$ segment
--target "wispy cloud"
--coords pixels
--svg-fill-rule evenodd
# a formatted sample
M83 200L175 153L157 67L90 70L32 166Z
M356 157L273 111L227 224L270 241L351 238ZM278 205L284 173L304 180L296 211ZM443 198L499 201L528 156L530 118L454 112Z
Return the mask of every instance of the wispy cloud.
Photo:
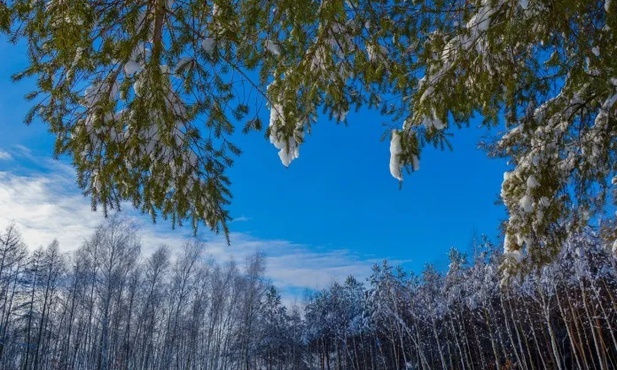
M34 247L47 245L56 238L64 251L76 250L104 219L101 212L92 212L88 199L82 196L75 184L73 171L71 167L61 162L43 158L35 158L27 151L15 151L13 157L16 161L29 162L36 159L38 167L24 171L0 171L0 228L12 222L19 228L27 245ZM318 289L325 288L334 281L341 281L351 274L361 279L370 274L372 264L379 263L378 259L366 257L345 249L325 249L284 240L265 240L246 233L231 233L231 247L222 236L205 233L199 236L207 242L207 253L218 261L225 261L232 258L240 262L258 250L267 256L267 273L272 282L287 292L299 292L305 289ZM192 230L183 227L172 231L168 223L151 224L149 218L132 211L128 205L124 214L139 224L143 254L147 256L163 243L176 251L192 234ZM234 222L247 221L247 217L234 218Z
M218 236L208 240L207 252L216 258L224 260L232 257L240 261L257 250L263 252L267 258L267 265L268 275L276 286L284 287L289 291L300 291L304 289L320 289L325 288L335 281L342 281L351 274L362 281L370 275L372 266L377 263L381 263L382 259L362 255L347 249L326 249L284 240L261 239L245 233L231 233L231 246L227 246L223 238ZM396 260L391 260L391 264L402 264L410 261Z
M12 158L11 154L4 150L0 149L0 160L11 160Z
M83 240L103 219L101 214L92 212L87 200L81 196L71 181L65 177L53 174L39 175L16 175L0 170L0 224L4 225L14 222L22 232L24 240L31 248L49 244L53 239L57 239L64 250L75 250Z

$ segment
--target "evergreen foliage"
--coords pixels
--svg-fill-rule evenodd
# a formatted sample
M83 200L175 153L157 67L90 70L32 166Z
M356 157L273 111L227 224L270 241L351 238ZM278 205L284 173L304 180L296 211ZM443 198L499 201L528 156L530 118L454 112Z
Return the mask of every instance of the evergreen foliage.
M140 1L36 0L8 0L0 3L0 27L28 44L29 66L14 78L36 77L37 89L27 97L35 101L26 121L41 117L56 137L56 155L68 154L74 163L81 188L91 197L93 207L116 208L125 200L155 218L162 216L178 224L188 220L195 228L203 221L213 230L228 233L229 180L224 173L240 150L229 139L236 128L261 129L260 108L267 105L271 113L267 133L286 166L299 155L299 147L322 111L338 122L346 122L347 112L364 106L376 109L396 122L391 138L391 174L402 181L402 169L418 170L421 151L426 144L444 148L453 127L466 126L475 115L487 126L505 125L506 131L490 152L508 158L513 167L504 177L501 195L510 215L504 229L507 270L517 270L524 260L530 267L545 264L555 257L564 238L577 232L605 210L617 171L615 119L617 96L617 6L609 0L557 0L350 1L240 0L235 1L149 0Z

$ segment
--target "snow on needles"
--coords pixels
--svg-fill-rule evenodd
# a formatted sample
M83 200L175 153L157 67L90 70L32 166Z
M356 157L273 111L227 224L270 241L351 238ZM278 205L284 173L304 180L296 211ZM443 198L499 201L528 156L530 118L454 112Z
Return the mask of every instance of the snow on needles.
M284 167L288 167L293 160L299 158L299 148L298 143L294 137L290 137L288 140L282 138L279 129L284 124L282 118L282 111L283 107L278 103L272 105L270 112L270 120L269 124L270 130L270 134L269 138L271 143L279 150L278 154Z
M397 130L393 130L390 143L390 162L389 166L391 175L400 181L403 181L401 170L402 166L400 159L400 154L402 153L401 140L401 134Z
M208 37L203 40L201 45L204 50L207 54L211 54L214 52L216 44L216 40L214 38Z
M266 40L264 44L265 48L271 53L276 56L280 56L281 52L279 47L277 44L270 40Z

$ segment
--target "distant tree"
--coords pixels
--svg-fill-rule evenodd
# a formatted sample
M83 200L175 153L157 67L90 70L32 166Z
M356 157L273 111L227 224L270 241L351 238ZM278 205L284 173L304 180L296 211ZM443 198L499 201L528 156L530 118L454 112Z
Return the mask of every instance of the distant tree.
M43 252L42 264L40 270L41 292L39 300L39 319L36 340L33 344L35 351L33 365L34 369L50 367L49 366L47 353L54 350L48 346L54 343L58 343L60 339L56 336L59 329L55 324L53 318L57 304L57 289L65 269L65 262L63 257L60 252L58 243L55 239Z
M289 335L288 350L286 357L289 368L301 370L309 368L306 359L307 355L306 344L306 322L302 319L303 311L299 306L294 304L289 310L288 319L289 317L287 330Z
M248 256L245 263L245 272L239 278L237 282L240 293L238 311L239 316L236 328L236 343L241 361L241 369L250 370L253 366L250 364L256 359L257 335L257 328L259 312L264 297L269 288L262 278L265 271L265 256L259 252Z
M336 333L330 324L334 321L338 321L338 317L334 313L334 307L329 290L325 289L313 294L309 299L309 301L304 310L306 323L305 339L307 343L307 349L309 356L309 366L318 367L322 369L331 368L331 359L334 341Z
M96 319L100 325L96 325L100 331L96 340L98 344L96 348L97 367L104 370L109 369L112 358L110 348L112 325L114 313L119 309L118 303L123 293L129 273L135 268L135 263L141 251L134 224L117 216L111 218L105 223L98 227L94 234L84 245L84 250L91 260L93 268L93 294L92 298L96 298Z
M166 302L166 307L164 339L165 346L162 348L161 355L158 361L161 369L170 368L175 362L179 360L180 353L178 351L183 340L184 330L184 323L188 321L187 315L189 314L189 303L194 294L196 288L195 283L196 277L195 273L199 265L199 261L202 256L205 247L203 243L196 241L185 243L179 256L172 268L171 280L169 286L168 302Z
M409 341L414 342L414 338L410 338L410 325L407 319L411 312L409 304L409 295L407 291L407 275L400 267L396 268L384 260L382 264L373 266L373 274L368 278L372 288L368 291L369 298L368 302L369 312L374 329L381 346L383 360L388 367L401 368L409 361L408 347L403 344Z
M152 366L154 347L157 336L160 335L159 329L163 320L162 315L167 275L170 265L170 253L167 247L163 247L158 248L144 263L144 276L143 283L144 288L141 293L141 298L138 309L138 318L136 324L136 341L135 346L137 354L136 364L141 368L147 368Z
M289 323L286 308L281 301L281 297L274 286L270 286L266 291L264 297L263 302L259 310L257 321L257 352L265 365L266 370L271 370L280 368L286 361L287 349L290 345L292 339L288 330Z
M15 298L19 282L27 261L28 256L26 246L16 226L12 224L0 232L0 305L1 309L0 314L0 364L4 363L6 346L10 343L13 338L10 338L16 306Z

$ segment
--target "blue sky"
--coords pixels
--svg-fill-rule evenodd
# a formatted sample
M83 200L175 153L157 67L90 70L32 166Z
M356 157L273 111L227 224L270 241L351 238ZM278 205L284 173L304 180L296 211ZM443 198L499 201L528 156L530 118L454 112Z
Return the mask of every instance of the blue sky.
M276 149L258 132L236 136L236 142L244 152L229 171L234 196L230 210L236 221L230 224L235 245L225 250L219 237L203 233L222 255L241 255L254 248L262 249L274 259L274 280L293 289L308 287L320 276L333 280L351 273L366 277L372 263L387 258L403 264L407 268L419 271L426 262L445 267L447 251L453 246L466 251L474 233L497 238L499 221L506 217L503 206L495 205L506 166L503 161L489 159L475 145L483 136L498 133L477 128L474 122L469 129L454 130L454 152L426 148L421 158L420 171L405 176L402 189L389 172L389 143L380 139L389 121L374 112L362 111L348 114L348 125L337 125L324 119L317 123L300 150L300 157L287 168L280 163ZM51 161L53 138L40 121L27 127L21 122L30 104L23 99L32 82L10 83L10 75L24 65L23 49L2 42L0 51L7 62L0 64L0 227L11 221L16 222L31 244L44 243L45 238L60 237L66 249L74 249L101 219L101 215L89 211L88 200L83 198L76 187L71 168L65 161ZM143 222L148 238L167 240L190 234L190 230L171 231L166 223L150 225L147 218L129 211L130 216ZM48 217L60 218L53 228L44 226ZM29 219L34 212L42 218L36 222ZM20 190L29 192L18 196Z

